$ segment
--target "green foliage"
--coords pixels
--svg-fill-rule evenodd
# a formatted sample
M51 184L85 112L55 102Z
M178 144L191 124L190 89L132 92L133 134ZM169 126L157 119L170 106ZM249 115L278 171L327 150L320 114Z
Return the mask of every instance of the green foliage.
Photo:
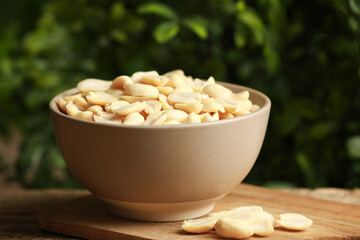
M360 113L360 0L339 1L247 0L208 0L206 5L200 1L176 1L84 0L21 0L14 3L6 2L0 12L0 135L6 136L10 125L14 123L23 135L22 148L17 162L18 180L28 187L79 187L68 171L58 150L51 128L48 111L48 103L53 96L64 90L75 86L77 82L86 77L110 79L122 74L130 74L135 71L157 69L160 73L180 67L188 74L205 78L212 74L218 80L232 82L252 87L265 93L272 99L272 110L266 138L260 156L246 181L267 186L297 186L316 187L321 186L360 187L360 163L359 159Z

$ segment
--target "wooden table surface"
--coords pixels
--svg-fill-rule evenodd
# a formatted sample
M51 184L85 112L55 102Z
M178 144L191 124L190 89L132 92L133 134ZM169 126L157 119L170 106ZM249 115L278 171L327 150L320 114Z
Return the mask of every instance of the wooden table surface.
M82 196L88 192L84 190L29 190L15 189L17 190L0 189L0 239L77 239L52 233L41 230L37 224L37 213L43 209L49 206L55 205L78 196ZM313 190L305 189L297 189L281 190L299 194L329 200L360 205L360 189L354 190L347 190L332 188L322 188Z

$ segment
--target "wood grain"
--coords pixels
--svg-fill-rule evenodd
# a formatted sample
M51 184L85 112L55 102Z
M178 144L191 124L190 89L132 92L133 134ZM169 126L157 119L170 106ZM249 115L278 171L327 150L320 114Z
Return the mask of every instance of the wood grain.
M214 211L226 210L243 205L259 205L263 206L265 210L275 215L287 212L295 212L303 214L314 220L313 226L305 231L290 231L280 228L276 228L273 234L263 239L356 239L360 239L360 206L335 202L308 197L280 191L267 189L244 184L241 184L227 196L216 204ZM68 202L51 207L43 211L39 215L39 223L42 228L46 230L73 236L89 239L191 239L222 239L213 232L199 235L188 234L181 230L181 222L159 223L141 222L122 219L113 215L107 211L106 206L97 199L90 195L86 195ZM260 237L252 237L251 239L256 239Z

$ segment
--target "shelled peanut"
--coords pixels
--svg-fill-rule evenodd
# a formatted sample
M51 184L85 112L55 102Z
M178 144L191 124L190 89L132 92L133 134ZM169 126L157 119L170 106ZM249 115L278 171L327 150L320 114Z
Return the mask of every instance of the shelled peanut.
M290 230L300 231L309 228L313 222L312 220L300 214L294 213L288 213L279 215L276 219L269 213L263 210L263 208L259 206L242 206L226 211L215 212L211 213L206 217L184 221L182 225L182 229L190 233L197 233L197 234L209 232L215 229L216 233L220 236L225 238L240 239L251 237L253 235L264 237L274 233L274 227L281 227Z
M211 77L207 80L194 79L190 76L186 76L182 70L176 70L160 75L155 71L143 72L137 72L131 76L121 76L117 77L112 81L108 81L96 79L86 79L78 83L77 87L80 93L69 96L60 97L57 102L59 108L63 113L76 118L90 121L129 125L163 125L197 123L215 121L224 119L228 119L240 116L259 110L259 106L252 103L249 99L249 91L243 91L235 94L229 89L215 82L215 78Z

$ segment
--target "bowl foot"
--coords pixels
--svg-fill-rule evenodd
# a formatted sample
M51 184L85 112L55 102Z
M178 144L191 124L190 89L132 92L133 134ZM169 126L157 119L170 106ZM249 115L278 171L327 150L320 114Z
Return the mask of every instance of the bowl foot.
M106 202L110 211L114 214L121 217L134 220L146 221L161 222L178 221L200 217L205 215L209 213L214 208L215 202L225 196L225 195L219 197L198 201L187 202L173 203L144 203L132 202L120 201L98 197L102 200Z

